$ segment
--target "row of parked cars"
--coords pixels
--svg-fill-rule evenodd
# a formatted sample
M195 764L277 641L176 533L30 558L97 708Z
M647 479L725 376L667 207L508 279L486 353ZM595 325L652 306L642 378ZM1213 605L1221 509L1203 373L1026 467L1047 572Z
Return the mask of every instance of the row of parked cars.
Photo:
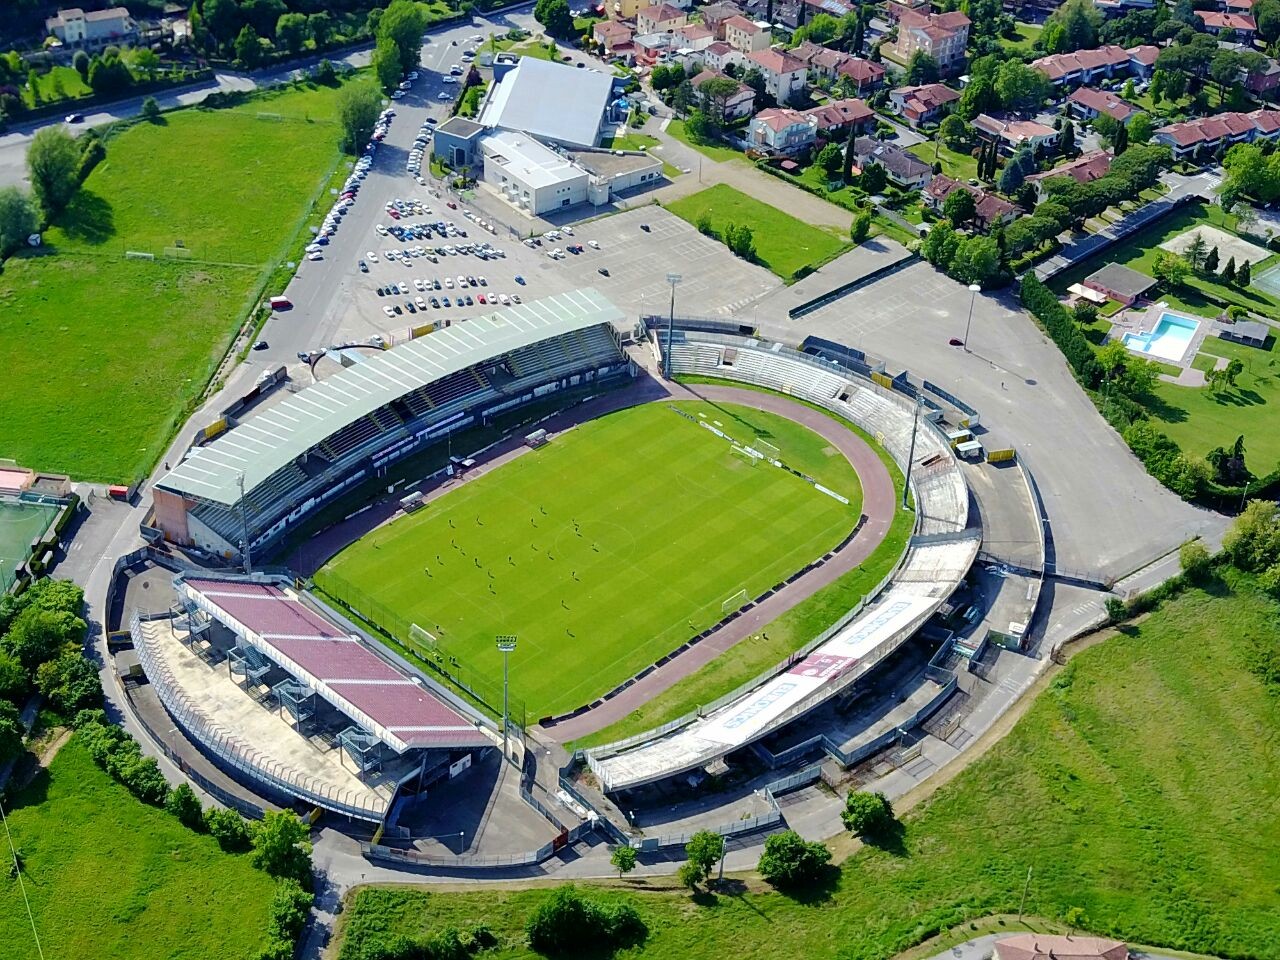
M372 164L376 143L370 142L363 155L358 159L352 172L344 183L341 193L325 217L314 241L305 248L307 260L318 261L323 259L323 248L329 245L330 239L336 232L347 212L354 204L362 183L367 176Z
M429 118L422 124L406 162L406 172L421 184L426 183L421 175L421 167L425 151L429 146L436 122L434 118Z

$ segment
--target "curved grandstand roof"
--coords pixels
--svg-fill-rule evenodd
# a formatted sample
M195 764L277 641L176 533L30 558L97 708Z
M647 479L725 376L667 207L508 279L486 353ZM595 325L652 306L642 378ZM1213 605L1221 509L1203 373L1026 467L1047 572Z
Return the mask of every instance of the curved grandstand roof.
M158 482L158 487L231 506L240 500L239 479L242 473L246 493L335 432L409 392L484 361L550 338L605 323L617 324L624 319L622 312L594 288L584 288L474 318L384 351L302 391L255 416L205 446L193 448L183 461Z

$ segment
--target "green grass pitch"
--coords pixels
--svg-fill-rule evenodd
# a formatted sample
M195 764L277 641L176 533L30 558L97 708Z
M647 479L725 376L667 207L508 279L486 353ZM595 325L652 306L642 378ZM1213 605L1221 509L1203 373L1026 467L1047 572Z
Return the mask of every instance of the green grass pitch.
M59 512L59 507L53 505L11 501L0 501L0 593L4 590L18 565L27 558L32 540L42 535Z
M741 407L687 401L675 406L696 416L700 413L739 441L761 436L780 449L782 459L851 499L846 506L783 470L764 464L752 466L730 452L729 443L659 403L633 408L591 421L349 546L316 575L317 586L339 599L347 583L438 636L443 651L497 681L503 670L494 635L514 632L520 644L511 661L511 693L525 701L531 718L568 711L597 697L722 618L722 602L739 590L756 595L837 545L853 528L861 508L861 488L853 467L818 435L781 417Z

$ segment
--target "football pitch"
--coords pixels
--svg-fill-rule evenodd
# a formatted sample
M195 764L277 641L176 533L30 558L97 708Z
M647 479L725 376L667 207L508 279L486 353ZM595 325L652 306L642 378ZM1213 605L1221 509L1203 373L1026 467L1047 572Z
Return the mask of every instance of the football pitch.
M61 509L56 505L8 500L0 500L0 595L5 590L12 579L17 566L27 558L32 540L42 535Z
M317 586L337 599L360 592L435 635L442 653L500 683L503 666L494 636L515 633L519 644L510 661L511 696L524 700L530 719L567 712L601 695L721 619L725 600L742 591L753 598L837 545L853 529L861 510L861 489L854 468L822 438L790 420L745 407L697 402L647 404L587 422L350 545L315 575ZM751 465L724 440L671 408L675 407L746 443L758 437L778 448L780 459L850 499L846 506L788 472L766 464Z

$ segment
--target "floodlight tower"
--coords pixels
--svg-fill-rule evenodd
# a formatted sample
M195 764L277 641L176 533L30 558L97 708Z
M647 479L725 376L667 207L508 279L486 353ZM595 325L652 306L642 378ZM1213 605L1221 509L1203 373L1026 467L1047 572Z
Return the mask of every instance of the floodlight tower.
M667 334L666 349L664 353L664 373L666 378L670 379L672 375L671 362L671 350L673 339L674 317L674 308L676 287L682 279L681 275L674 273L668 273L665 280L671 287L670 307Z
M503 654L504 670L504 694L503 727L502 732L504 759L510 760L508 749L509 701L509 675L508 666L509 654L516 649L517 639L516 635L498 635L496 639L497 649Z

